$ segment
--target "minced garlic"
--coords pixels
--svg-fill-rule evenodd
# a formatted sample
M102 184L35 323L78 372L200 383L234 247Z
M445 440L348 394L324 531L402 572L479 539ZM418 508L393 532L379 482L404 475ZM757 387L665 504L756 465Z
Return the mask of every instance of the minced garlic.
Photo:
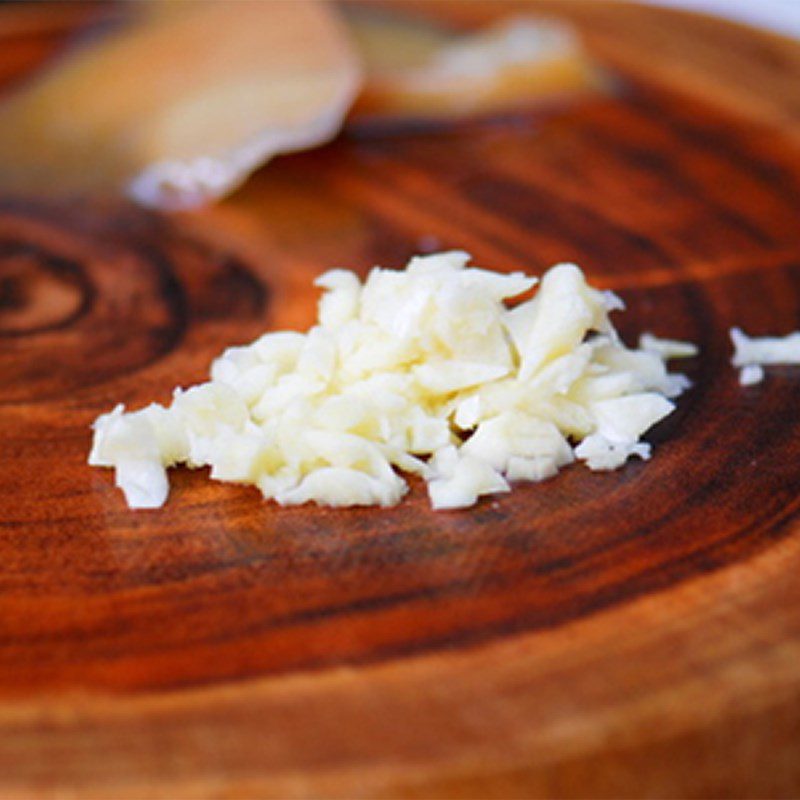
M800 331L793 332L783 337L749 337L738 327L730 329L730 336L735 349L731 362L734 367L740 368L739 383L744 386L760 383L764 377L763 365L774 365L800 364Z
M509 308L504 302L532 290L538 279L520 273L504 274L468 267L467 253L451 252L413 258L404 271L373 268L363 285L354 273L337 269L320 276L319 323L307 333L269 332L248 346L228 348L212 365L210 381L184 391L178 388L168 409L156 404L129 414L121 405L97 419L89 464L116 468L116 480L132 508L161 507L168 494L166 468L182 462L190 467L211 466L210 478L253 485L283 506L309 502L337 506L397 504L409 487L400 472L416 474L425 479L433 508L466 508L483 495L509 491L509 481L542 481L578 458L594 470L618 469L632 456L648 459L651 447L639 437L675 408L671 400L689 386L687 378L666 372L666 358L694 353L690 345L648 337L639 349L625 348L608 317L609 311L624 307L618 296L590 288L578 266L560 263L545 274L534 297Z

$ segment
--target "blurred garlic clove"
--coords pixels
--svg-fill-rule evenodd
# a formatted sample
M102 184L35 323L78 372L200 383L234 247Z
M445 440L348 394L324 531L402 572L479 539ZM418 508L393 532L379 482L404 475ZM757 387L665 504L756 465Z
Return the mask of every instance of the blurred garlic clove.
M485 30L470 34L457 34L423 22L356 6L348 11L347 18L365 64L366 82L351 114L354 119L387 118L451 118L510 110L529 105L532 100L596 89L601 83L599 73L586 55L576 34L568 24L527 14L504 18Z
M190 208L226 195L244 181L250 173L276 154L319 145L335 136L362 82L359 60L334 10L318 0L231 3L213 2L130 4L131 21L65 56L0 108L0 185L27 192L58 190L62 192L124 191L143 204L164 209Z

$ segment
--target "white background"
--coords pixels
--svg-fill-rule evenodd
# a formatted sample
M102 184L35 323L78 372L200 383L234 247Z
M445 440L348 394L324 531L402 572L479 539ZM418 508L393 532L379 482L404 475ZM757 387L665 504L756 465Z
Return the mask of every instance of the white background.
M687 8L736 20L800 39L800 0L639 0L655 5Z

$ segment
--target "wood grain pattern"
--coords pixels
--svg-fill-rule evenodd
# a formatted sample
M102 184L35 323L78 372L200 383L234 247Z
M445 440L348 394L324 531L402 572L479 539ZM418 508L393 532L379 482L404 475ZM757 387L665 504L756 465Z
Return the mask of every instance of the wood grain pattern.
M436 130L371 131L354 127L325 149L278 160L229 201L203 212L166 219L123 205L0 197L0 704L0 794L4 796L183 797L793 796L800 791L800 431L798 369L773 369L763 385L742 390L728 364L730 324L758 333L790 331L800 323L800 146L797 141L800 47L733 26L629 5L573 2L539 4L584 26L592 47L619 70L619 93L566 108ZM203 472L177 472L169 505L159 511L130 513L107 473L85 467L91 419L120 400L131 406L167 399L173 385L199 381L221 347L270 329L306 327L314 317L312 277L330 266L400 265L415 249L468 248L480 264L537 271L558 260L577 260L600 285L619 289L630 307L620 325L629 341L643 329L698 341L703 355L688 368L696 386L652 436L656 458L605 476L571 468L543 486L523 486L470 512L433 514L419 485L397 510L278 509L247 488L209 484ZM3 8L0 15L5 81L25 74L31 27L12 24L19 9ZM465 27L506 12L508 4L425 2L408 8Z

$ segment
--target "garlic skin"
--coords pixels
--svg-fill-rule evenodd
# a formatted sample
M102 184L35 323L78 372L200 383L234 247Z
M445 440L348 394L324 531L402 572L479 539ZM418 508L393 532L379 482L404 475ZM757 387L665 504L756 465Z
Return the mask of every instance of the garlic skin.
M162 506L168 494L166 469L174 465L209 466L211 479L256 485L265 497L285 506L313 502L329 506L395 505L408 490L403 471L425 479L433 509L454 509L472 506L482 496L511 491L510 481L543 481L577 459L594 471L618 469L631 457L650 458L650 447L640 437L675 408L672 400L690 385L685 376L667 373L666 359L695 353L693 345L650 337L639 350L623 345L608 316L624 306L614 294L591 289L577 265L560 263L546 272L534 297L510 307L505 302L533 290L538 280L519 272L504 274L468 266L469 254L455 251L413 258L404 271L374 268L363 283L351 272L333 269L315 281L322 289L317 324L306 333L268 332L248 346L228 348L212 365L210 382L176 393L169 408L155 404L128 414L121 405L96 419L89 464L116 468L116 480L132 509Z

